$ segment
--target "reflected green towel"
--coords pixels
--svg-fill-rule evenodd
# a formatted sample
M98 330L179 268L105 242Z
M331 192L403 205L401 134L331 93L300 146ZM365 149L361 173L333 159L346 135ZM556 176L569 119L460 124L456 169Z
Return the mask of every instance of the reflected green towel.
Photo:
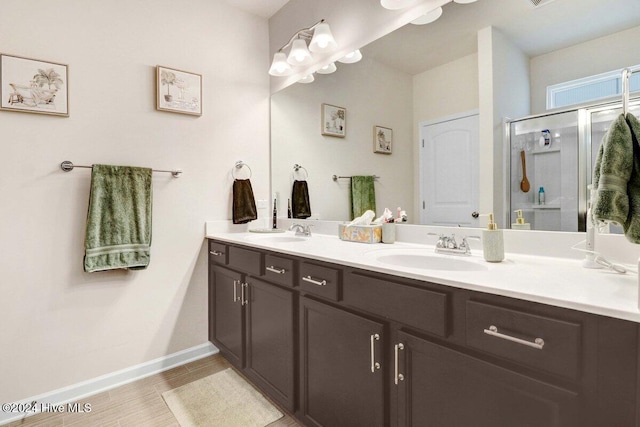
M593 176L593 184L597 191L597 195L592 208L592 216L595 221L613 222L622 225L627 221L629 210L629 198L627 192L627 187L633 168L633 143L630 129L623 115L620 115L611 125L604 137L597 158Z
M627 192L629 200L629 213L623 228L627 239L631 242L636 244L640 244L640 147L639 143L640 135L640 122L636 117L631 114L627 114L626 118L631 130L633 145L633 166L631 176L627 185Z
M91 272L123 268L144 269L149 265L151 238L152 180L152 170L147 168L101 165L92 165L91 189L86 229L85 246L84 271Z
M370 210L376 212L375 192L374 185L374 176L353 176L351 179L351 189L350 193L351 199L351 219L361 216L365 211Z

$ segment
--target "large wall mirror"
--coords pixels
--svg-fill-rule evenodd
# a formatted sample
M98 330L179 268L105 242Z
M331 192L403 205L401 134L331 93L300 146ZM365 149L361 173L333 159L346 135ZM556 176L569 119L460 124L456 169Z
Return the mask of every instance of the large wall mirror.
M409 24L362 48L363 59L353 64L336 63L337 70L330 74L315 74L312 84L297 83L271 95L271 161L272 187L281 217L286 214L294 180L307 180L312 218L328 220L349 220L351 212L349 176L375 176L375 196L378 214L386 207L394 211L400 207L408 213L410 223L419 224L481 226L471 218L487 189L478 188L487 174L499 178L490 190L503 211L497 214L505 219L512 208L511 197L515 197L522 206L536 202L540 183L532 181L530 193L511 195L522 179L520 151L522 147L537 147L539 135L525 125L514 123L512 132L520 138L512 148L502 137L502 122L488 124L495 130L493 159L500 158L502 163L484 161L478 143L479 112L488 104L518 105L504 110L500 120L547 114L546 94L548 86L640 64L640 49L635 48L635 41L640 40L640 2L633 0L606 2L599 0L562 0L544 1L536 8L531 0L481 0L471 4L447 3L439 20L426 25ZM338 107L344 112L344 122L339 118L338 136L322 134L323 103ZM574 228L576 221L541 221L533 229L561 229L565 223ZM577 155L552 162L547 167L561 173L566 162L576 161ZM487 99L486 84L500 88L501 99ZM526 152L525 159L530 162L554 156ZM469 219L448 220L456 209ZM389 149L379 149L380 138L391 141ZM547 192L564 186L549 181ZM526 172L535 173L533 162Z

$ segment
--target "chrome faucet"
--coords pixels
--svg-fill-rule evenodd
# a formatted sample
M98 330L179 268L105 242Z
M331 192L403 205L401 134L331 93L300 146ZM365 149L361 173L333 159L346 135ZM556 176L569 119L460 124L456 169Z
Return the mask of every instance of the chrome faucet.
M298 236L303 236L310 237L311 235L311 231L310 229L311 225L294 224L289 227L289 231L295 230L296 231L295 235Z
M462 238L462 242L458 245L454 234L447 236L443 234L429 233L427 234L432 235L436 235L439 237L435 245L435 252L447 254L458 255L470 256L471 254L470 246L467 239L480 239L480 236L465 236Z

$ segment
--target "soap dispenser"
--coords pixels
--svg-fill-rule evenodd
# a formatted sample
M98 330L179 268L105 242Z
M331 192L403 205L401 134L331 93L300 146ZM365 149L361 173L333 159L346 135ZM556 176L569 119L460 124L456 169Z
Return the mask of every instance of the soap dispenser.
M523 211L520 209L514 211L517 215L516 222L512 223L512 227L511 228L515 230L531 230L530 223L526 223L524 218L523 215Z
M504 258L504 249L503 234L502 230L498 228L495 222L493 213L488 214L489 221L486 229L482 230L483 252L484 259L488 262L501 262Z

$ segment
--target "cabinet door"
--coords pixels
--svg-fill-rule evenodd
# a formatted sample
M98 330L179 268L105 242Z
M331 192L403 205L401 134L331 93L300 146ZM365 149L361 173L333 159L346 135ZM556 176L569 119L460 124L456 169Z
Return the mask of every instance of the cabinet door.
M398 351L399 374L405 377L398 382L398 426L433 427L467 426L482 427L524 427L585 426L578 418L575 409L578 398L577 394L491 364L399 331L398 338L404 348Z
M294 411L294 349L293 316L293 293L289 291L249 277L248 282L248 301L245 307L247 327L247 348L246 367L248 374L266 390L268 395L278 401L290 411Z
M243 275L223 268L212 266L210 278L211 304L213 308L210 318L210 337L213 343L220 348L221 352L227 360L237 367L242 369L244 362L244 324L242 298L242 281Z
M387 412L385 408L384 375L386 369L383 358L383 351L385 343L382 324L307 298L301 298L301 365L302 387L302 411L305 418L313 425L329 427L372 427L384 425Z

